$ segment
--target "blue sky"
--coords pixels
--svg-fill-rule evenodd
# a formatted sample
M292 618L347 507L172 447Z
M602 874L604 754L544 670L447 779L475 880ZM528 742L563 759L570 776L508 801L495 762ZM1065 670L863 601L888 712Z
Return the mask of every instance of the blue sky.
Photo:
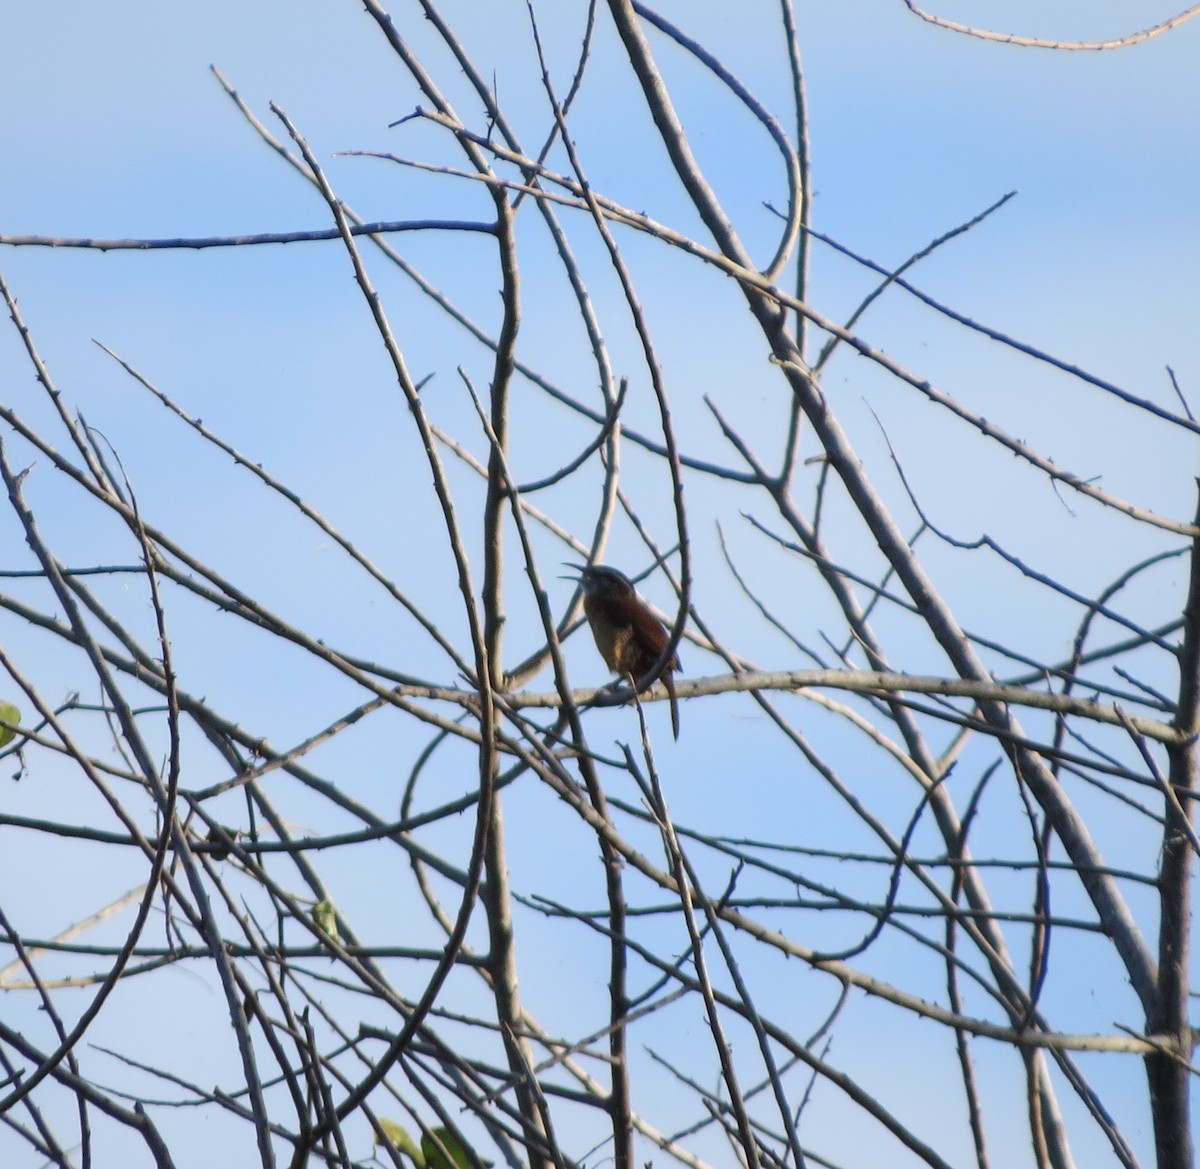
M811 122L815 228L888 267L1015 189L1008 206L914 270L914 283L962 312L1166 406L1174 402L1165 366L1199 403L1200 87L1196 82L1200 21L1118 53L1052 53L973 41L918 22L898 0L845 0L800 8ZM412 655L447 683L447 670L372 590L347 579L332 548L156 407L92 342L99 339L241 449L289 482L401 579L411 575L414 548L432 564L414 590L455 636L463 630L423 466L344 255L335 243L283 247L111 253L0 247L0 266L62 391L117 448L149 513L318 636L396 664ZM418 94L359 5L328 0L216 0L200 5L17 1L0 15L0 235L182 237L325 228L329 212L314 193L256 139L211 76L215 64L273 130L267 102L278 101L312 145L342 197L369 219L487 215L487 200L466 184L335 151L378 150L456 162L454 150L427 126L387 127L413 109ZM865 338L1077 472L1144 506L1183 519L1194 509L1195 445L1021 357L983 343L893 292L859 326ZM987 532L1084 589L1097 589L1131 559L1169 546L1157 532L1112 547L1085 504L1046 508L1052 489L887 382L861 360L840 356L825 386L840 397L846 425L888 478L882 423L919 496L957 537ZM695 454L735 461L700 402L709 393L764 451L777 448L784 412L758 336L729 314L738 296L728 281L647 243L623 237L658 333L684 445ZM345 684L309 689L288 653L264 646L247 671L241 643L224 642L206 617L181 604L173 629L189 689L247 711L282 745L311 733L362 697ZM779 225L762 203L783 198L779 167L761 137L732 116L707 77L676 49L653 42L695 149L756 257L768 253ZM602 50L572 124L592 183L674 226L692 229L612 55ZM378 264L374 270L416 377L432 374L430 407L450 428L471 434L471 414L454 370L461 363L482 388L489 368L484 352L447 325L402 281ZM786 108L786 75L771 2L663 4L662 10L715 50L770 108ZM530 67L525 5L462 3L444 6L514 114L527 145L541 142L550 124ZM1157 4L958 3L938 13L970 24L1039 36L1104 37L1132 32L1170 14ZM563 285L533 239L526 260L526 353L585 398L594 391ZM677 794L679 814L700 823L725 792L747 709L705 720L691 704L675 763L695 781ZM495 265L485 243L405 235L403 252L485 323L497 319ZM743 498L702 481L690 486L702 606L719 603L727 586L710 521L719 516L746 564L778 563L737 520ZM982 622L993 635L1068 643L1074 616L993 605L951 556L932 555L968 624ZM514 471L533 480L586 440L585 427L536 398L517 400ZM54 484L46 468L28 482L48 529L79 559L107 556L111 530ZM28 921L65 925L87 909L49 879L59 861L12 852L0 862L0 889L38 888ZM849 314L876 278L818 243L813 250L812 304L836 320ZM394 793L372 768L389 741L386 721L322 756L331 771L390 808ZM413 7L395 8L397 23L429 57L465 121L483 131L482 113ZM5 615L0 633L54 693L69 687L71 667ZM626 447L628 476L659 539L673 541L664 478ZM0 330L0 378L6 400L45 415L13 329ZM538 4L559 87L571 66L580 5ZM769 666L800 668L748 611L732 611L721 631ZM618 369L636 368L635 350L606 273L593 269ZM526 793L512 797L531 819L530 884L552 814ZM579 491L554 501L560 518L579 535L588 533L595 501ZM382 930L391 910L341 873L344 900ZM732 819L770 797L778 763L768 751ZM576 685L598 682L598 666L581 637L569 649ZM518 599L509 646L514 659L530 649L537 633ZM28 780L4 794L9 807L38 815L45 792ZM113 590L112 604L148 629L144 598ZM219 1009L208 987L180 973L175 990ZM763 590L785 607L795 594L790 577L770 577ZM817 600L800 622L810 641L828 614ZM648 425L654 414L642 384L628 416ZM138 1005L119 998L111 1029L120 1034ZM532 972L529 980L553 1001L556 973ZM104 875L114 894L138 879L133 869ZM685 650L685 669L705 674L717 668ZM190 1042L183 1012L161 1013ZM627 531L614 542L616 557L637 547ZM24 554L7 519L8 557ZM867 1023L844 1042L867 1043ZM796 834L812 826L793 808Z

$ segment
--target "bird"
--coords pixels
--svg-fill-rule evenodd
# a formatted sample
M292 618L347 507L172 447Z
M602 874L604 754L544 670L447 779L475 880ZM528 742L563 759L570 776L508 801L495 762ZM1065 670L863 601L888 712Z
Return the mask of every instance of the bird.
M578 580L582 590L584 610L600 654L610 670L629 679L633 685L652 670L669 644L670 638L667 629L638 596L631 581L617 569L600 565L567 565L579 571ZM670 699L672 729L675 740L679 738L679 715L673 672L682 670L677 653L666 665L660 675Z

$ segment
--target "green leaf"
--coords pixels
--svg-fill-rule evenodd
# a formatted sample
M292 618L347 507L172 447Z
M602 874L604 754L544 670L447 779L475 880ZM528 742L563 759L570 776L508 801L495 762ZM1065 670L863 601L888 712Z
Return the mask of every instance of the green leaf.
M438 1127L422 1135L421 1148L427 1169L470 1169L471 1162L461 1144L448 1128Z
M0 749L8 745L16 736L16 729L20 721L20 710L10 703L0 701Z
M321 900L314 905L312 911L312 918L319 929L328 936L334 939L338 937L336 914L336 910L332 902L328 900Z
M426 1169L425 1158L405 1128L397 1123L386 1118L379 1117L379 1125L386 1135L388 1140L396 1149L410 1158L418 1169Z

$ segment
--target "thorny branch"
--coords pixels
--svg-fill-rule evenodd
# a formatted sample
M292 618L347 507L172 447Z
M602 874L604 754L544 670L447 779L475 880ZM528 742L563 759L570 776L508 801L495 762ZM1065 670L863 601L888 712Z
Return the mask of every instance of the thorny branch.
M596 1L562 15L528 0L529 76L501 75L430 0L415 2L428 52L409 21L367 0L366 13L418 102L393 135L446 148L415 159L390 149L338 153L390 159L392 180L435 183L479 205L461 216L414 198L405 219L366 219L344 203L318 153L278 107L279 138L218 72L218 80L259 138L321 197L332 227L156 240L0 235L6 248L147 252L339 245L384 371L338 410L386 420L389 453L340 468L357 490L354 508L271 466L289 453L267 433L236 442L177 391L101 345L164 428L171 456L218 455L189 484L202 497L232 466L239 500L214 543L173 510L178 490L74 413L6 285L0 285L35 392L0 402L0 465L10 504L0 617L0 757L12 763L14 807L0 806L4 845L33 876L0 894L0 983L21 1013L0 1025L1 1139L59 1166L103 1160L115 1128L129 1129L160 1167L187 1145L179 1114L198 1111L243 1146L251 1125L260 1164L572 1167L608 1158L623 1169L661 1153L693 1169L732 1160L751 1167L895 1160L948 1167L960 1136L982 1168L1003 1158L1068 1169L1078 1148L1107 1148L1115 1165L1149 1163L1129 1111L1131 1054L1144 1063L1158 1169L1191 1165L1191 925L1200 715L1200 515L1166 515L1050 458L1038 434L990 422L974 393L935 385L876 340L871 323L898 298L953 325L986 356L996 347L1172 436L1200 434L1179 378L1166 404L964 315L919 289L912 271L1007 203L1008 195L891 268L814 228L801 27L788 0L778 6L789 108L774 111L713 47L639 0ZM1033 542L951 537L899 459L860 439L835 381L859 357L890 391L1015 457L1002 487L941 479L947 501L985 513L986 495L1038 500L1028 530L1058 516L1057 486L1083 499L1074 534L1109 584ZM566 557L606 560L629 572L672 634L655 672L602 690L577 603L553 580ZM759 143L772 162L760 203L782 208L768 234L727 207L662 64L681 53L727 110L732 144ZM647 208L603 189L614 161L587 121L600 87L608 109L635 110L655 148ZM481 313L451 267L426 275L406 250L431 234L492 249L471 280L499 292ZM826 312L809 261L817 247L864 270L874 285L849 316ZM1170 31L1200 8L1114 41L1056 42L981 32L904 4L922 20L969 35L1040 47L1110 49ZM665 744L657 671L682 646L685 741ZM914 1069L961 1083L965 1109L914 1110L903 1087ZM990 1095L1012 1052L1028 1118L1022 1134ZM710 285L720 288L681 344L673 327ZM696 353L737 362L737 374L696 378ZM275 528L288 533L279 561L245 553ZM67 875L83 905L32 897ZM137 1029L102 1029L136 996ZM328 620L303 607L315 590L332 599ZM194 1019L188 1045L152 1041ZM428 373L424 332L446 337ZM578 27L564 57L558 19ZM203 650L236 664L208 671Z

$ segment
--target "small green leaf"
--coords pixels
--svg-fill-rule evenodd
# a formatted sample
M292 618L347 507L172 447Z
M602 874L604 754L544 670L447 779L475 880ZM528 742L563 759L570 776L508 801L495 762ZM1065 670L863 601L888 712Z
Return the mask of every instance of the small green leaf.
M381 1116L378 1123L386 1135L388 1140L396 1149L410 1158L418 1169L426 1169L424 1156L405 1128L397 1123Z
M0 701L0 748L7 746L16 736L16 729L19 725L20 719L20 710L10 703Z
M337 929L336 910L332 902L328 900L322 900L313 905L312 914L313 921L322 932L333 939L337 939L338 935Z
M427 1169L470 1169L471 1162L461 1144L449 1129L441 1126L422 1135L421 1148Z

